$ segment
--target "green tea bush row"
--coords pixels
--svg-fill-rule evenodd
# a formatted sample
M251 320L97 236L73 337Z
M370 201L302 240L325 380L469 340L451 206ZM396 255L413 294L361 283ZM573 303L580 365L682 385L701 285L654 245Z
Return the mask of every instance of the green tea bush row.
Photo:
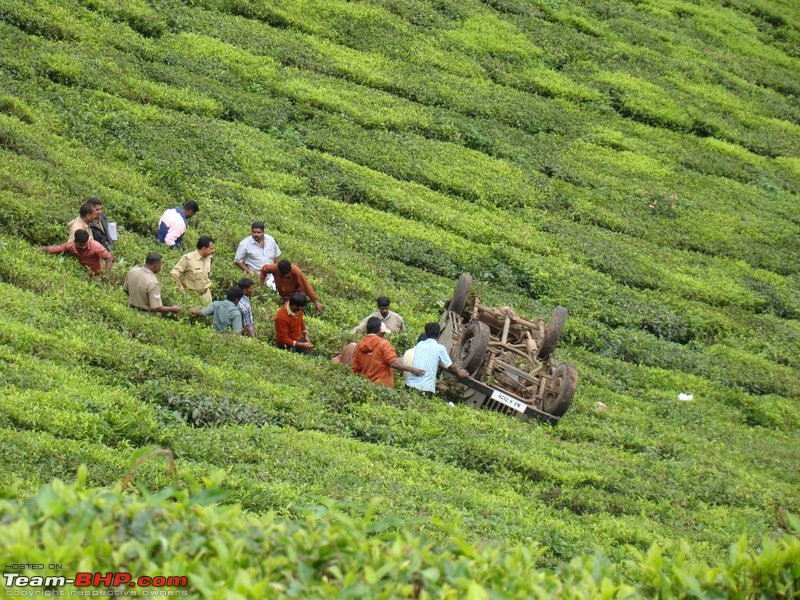
M124 494L118 487L111 490L86 487L87 471L82 469L75 484L67 485L57 480L43 487L32 503L3 502L2 510L8 533L1 544L4 555L23 552L29 562L69 564L75 571L111 571L122 568L136 575L164 573L186 576L189 592L205 598L233 592L245 597L284 597L328 595L383 597L399 596L488 598L495 594L585 597L629 598L654 594L683 596L688 590L697 595L789 597L797 591L797 563L800 553L796 537L789 534L753 543L745 537L733 545L727 557L707 564L697 559L688 547L673 555L655 545L631 558L623 572L601 555L577 558L555 571L538 567L541 546L484 546L479 552L464 541L455 529L452 544L440 545L421 536L385 529L398 525L398 521L376 519L370 508L357 515L348 507L328 503L307 507L301 519L278 518L272 513L259 517L245 514L239 506L218 506L219 490L198 485L185 492L168 488L155 494ZM113 540L125 540L132 553L126 559L113 552ZM168 542L157 556L152 550L155 533ZM145 515L150 527L140 527ZM228 550L220 552L220 540Z

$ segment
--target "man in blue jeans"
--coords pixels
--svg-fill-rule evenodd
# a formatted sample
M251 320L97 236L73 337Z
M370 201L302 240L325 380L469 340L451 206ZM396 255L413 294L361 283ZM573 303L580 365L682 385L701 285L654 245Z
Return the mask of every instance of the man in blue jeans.
M452 362L445 347L437 342L441 332L440 325L436 322L425 324L425 340L418 342L414 350L413 367L423 371L422 375L410 374L406 381L406 386L427 396L434 396L436 389L436 376L440 365L460 379L469 378L469 372Z

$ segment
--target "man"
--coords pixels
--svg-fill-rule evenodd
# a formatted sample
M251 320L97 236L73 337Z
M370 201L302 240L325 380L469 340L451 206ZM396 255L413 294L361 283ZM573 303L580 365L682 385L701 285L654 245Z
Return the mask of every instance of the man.
M214 240L208 236L201 236L198 241L196 251L183 255L173 269L171 273L181 291L189 290L198 294L204 303L212 303L212 298L210 290L211 282L212 256L215 250Z
M352 367L353 373L361 375L376 384L388 387L394 387L392 368L402 371L407 371L419 376L424 374L424 370L410 366L406 366L398 357L390 342L384 339L384 334L388 330L379 317L369 317L366 327L367 335L363 337L356 347Z
M283 259L276 263L266 264L260 269L260 277L262 284L265 284L266 277L271 274L275 276L275 283L279 294L284 304L295 292L303 292L313 303L317 311L322 314L324 307L319 301L312 287L301 270L297 266L292 265L290 261Z
M254 281L249 278L242 278L236 285L242 290L243 294L237 306L242 315L243 330L242 334L251 337L256 337L252 312L252 308L249 300L254 290Z
M295 292L289 299L277 312L275 318L275 336L277 347L300 353L308 353L314 347L309 338L304 319L304 310L308 300L307 296L302 292Z
M469 378L469 372L453 363L445 347L437 342L441 332L439 323L433 323L425 324L425 340L418 342L415 348L412 366L423 371L422 375L411 374L406 381L406 386L427 396L435 395L437 371L440 365L461 379Z
M374 317L378 317L386 327L390 333L398 333L405 330L404 319L398 314L389 309L390 301L388 297L384 296L380 296L376 300L378 311L364 318L360 324L351 330L351 333L362 333L366 331L368 320Z
M89 197L86 202L94 208L96 217L94 221L89 224L90 229L93 239L103 245L106 249L111 250L114 248L114 241L111 236L108 220L103 210L103 203L99 198L93 197Z
M197 203L193 201L188 201L181 207L176 207L171 209L167 209L162 215L159 221L157 233L157 240L171 248L182 248L183 237L187 227L189 219L199 211L199 207Z
M237 305L243 295L241 289L237 286L230 287L226 294L226 300L218 301L214 301L203 309L190 308L189 313L195 316L212 316L212 326L215 332L222 333L230 330L235 334L242 334L242 317Z
M247 273L257 275L265 264L276 263L281 252L273 237L264 233L264 222L254 222L251 226L251 235L241 241L238 246L234 260L236 266ZM269 274L264 284L276 290L273 276Z
M76 257L81 264L91 272L93 276L97 276L101 274L108 275L111 269L113 262L113 256L100 244L90 238L90 234L86 231L81 229L74 232L74 237L73 241L58 245L43 247L39 249L50 254L70 254ZM101 266L101 261L105 263L104 267Z
M148 253L143 267L135 267L130 270L123 285L123 289L128 296L128 302L131 307L148 312L177 314L183 309L179 306L164 306L161 299L160 285L156 276L162 268L162 256L156 253Z
M97 215L93 205L87 202L86 202L80 206L79 217L78 217L69 222L67 226L68 232L68 236L67 243L74 242L76 231L84 231L88 233L91 240L93 236L90 224L94 223L97 218Z

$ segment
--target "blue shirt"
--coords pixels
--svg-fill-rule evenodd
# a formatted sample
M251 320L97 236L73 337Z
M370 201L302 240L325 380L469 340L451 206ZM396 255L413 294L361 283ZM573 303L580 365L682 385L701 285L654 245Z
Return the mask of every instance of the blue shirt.
M214 331L219 332L223 332L230 330L238 334L242 332L242 316L236 304L226 299L221 301L216 301L201 310L203 315L213 317L212 324Z
M251 305L248 297L243 295L239 301L237 306L242 316L242 326L250 326L253 330L254 335L255 331L253 318ZM241 332L244 334L246 333L243 331Z
M242 240L238 246L234 260L235 263L242 263L254 272L258 273L264 264L273 263L276 257L281 255L280 249L272 236L264 234L264 243L263 247L256 242L252 235Z
M406 381L407 386L423 391L430 392L435 392L435 388L437 372L440 364L445 368L449 367L452 362L445 347L433 339L427 339L418 343L415 347L413 362L413 367L424 370L424 374L419 376L413 374L409 375Z

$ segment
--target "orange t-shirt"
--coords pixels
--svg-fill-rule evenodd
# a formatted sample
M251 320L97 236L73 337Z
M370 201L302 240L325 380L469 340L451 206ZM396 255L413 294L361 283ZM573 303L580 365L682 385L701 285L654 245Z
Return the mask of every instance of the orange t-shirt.
M397 356L390 342L375 334L368 334L357 344L353 361L352 370L355 374L360 374L374 383L388 387L394 387L394 381L391 363L396 360Z

